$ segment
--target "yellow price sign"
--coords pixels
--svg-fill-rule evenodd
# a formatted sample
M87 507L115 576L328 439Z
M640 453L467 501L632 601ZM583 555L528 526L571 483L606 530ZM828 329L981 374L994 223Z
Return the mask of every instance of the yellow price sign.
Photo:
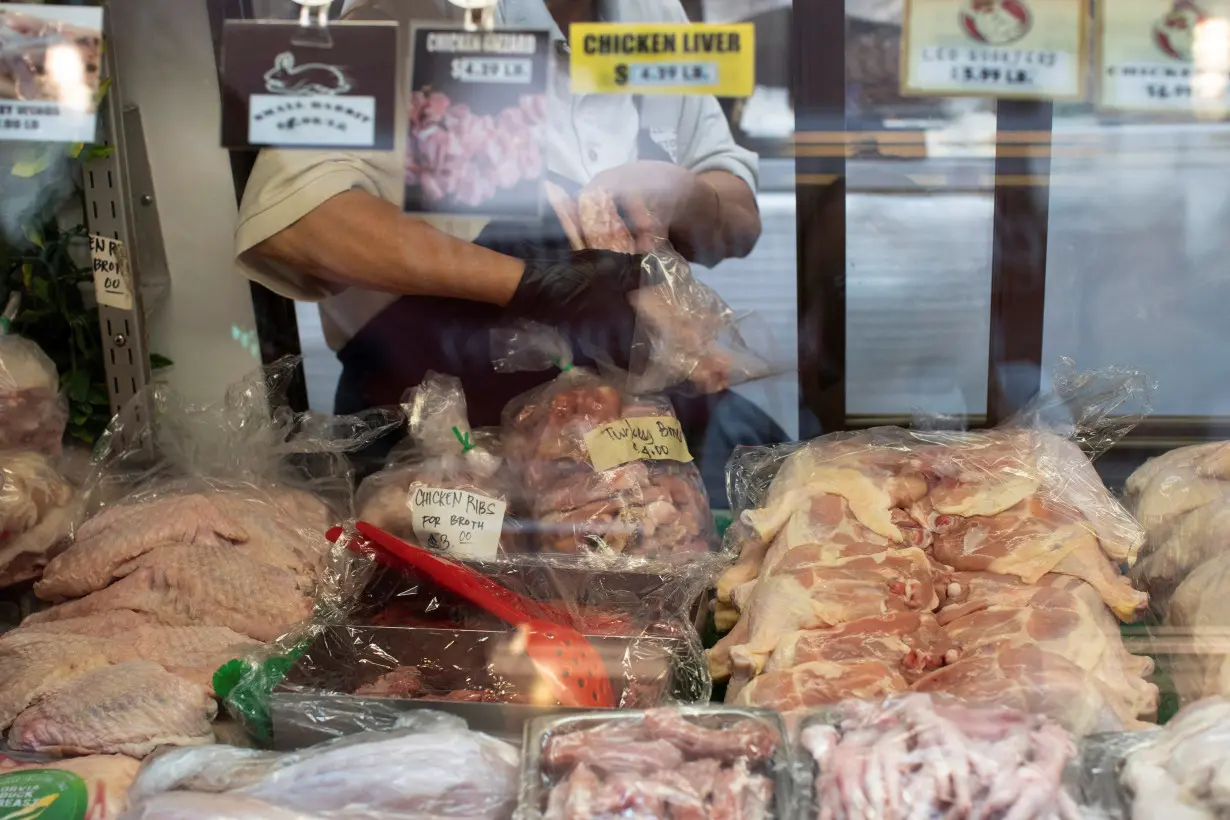
M753 24L636 24L588 23L572 25L570 33L572 92L580 94L613 94L714 95L728 97L748 97L753 93L755 74L755 29Z

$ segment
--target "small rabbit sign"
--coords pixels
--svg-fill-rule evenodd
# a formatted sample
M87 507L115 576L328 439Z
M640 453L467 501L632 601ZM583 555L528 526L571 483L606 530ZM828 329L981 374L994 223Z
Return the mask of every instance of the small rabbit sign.
M224 91L222 142L228 148L286 147L291 148L342 148L392 150L394 144L397 72L398 68L396 23L338 23L329 25L331 46L314 45L300 40L298 24L279 21L228 21L224 29L222 64Z

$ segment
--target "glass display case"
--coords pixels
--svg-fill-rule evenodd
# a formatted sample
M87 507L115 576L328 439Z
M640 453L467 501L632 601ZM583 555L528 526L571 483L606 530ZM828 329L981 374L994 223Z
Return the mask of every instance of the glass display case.
M0 4L0 732L0 818L77 800L84 816L392 816L573 817L1220 816L1230 808L1216 775L1230 756L1230 616L1219 596L1230 589L1230 323L1230 3L1213 0L69 0ZM415 737L456 755L455 771L425 760L432 782L382 772L379 754ZM305 802L286 782L318 785L341 772L352 791Z

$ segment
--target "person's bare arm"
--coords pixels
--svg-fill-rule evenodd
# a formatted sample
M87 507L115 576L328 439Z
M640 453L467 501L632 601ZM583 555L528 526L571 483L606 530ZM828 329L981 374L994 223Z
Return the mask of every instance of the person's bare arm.
M395 205L356 188L330 198L292 225L256 245L247 253L332 283L399 294L450 297L505 306L512 297L525 269L523 262L447 235L422 221L405 214Z
M696 184L690 198L691 202L678 213L671 226L671 239L686 257L701 264L712 266L727 258L744 258L752 251L762 231L762 226L758 205L752 190L742 179L726 171L708 171L695 175Z

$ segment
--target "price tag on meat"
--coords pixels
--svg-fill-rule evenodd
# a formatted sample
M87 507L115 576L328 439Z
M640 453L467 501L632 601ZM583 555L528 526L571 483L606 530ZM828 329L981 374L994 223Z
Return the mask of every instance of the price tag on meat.
M1086 46L1086 0L907 0L901 78L903 95L957 96L961 95L1043 99L1073 99L1082 96Z
M732 97L747 97L753 93L755 76L755 27L751 24L631 24L592 23L572 25L570 31L572 93L620 94L718 95Z
M0 139L36 142L93 142L96 136L96 117L101 61L102 8L32 4L0 4Z
M674 417L662 416L625 419L605 425L587 434L585 440L591 463L596 471L603 471L634 461L670 460L687 463L693 460L678 420Z
M349 23L329 26L330 49L306 39L302 27L292 22L227 20L223 30L222 75L223 118L222 144L230 148L273 146L288 148L344 148L392 150L396 128L397 76L389 67L397 62L397 25L389 22Z
M1106 0L1097 5L1101 62L1097 104L1104 109L1164 113L1193 113L1220 118L1230 111L1230 1L1211 0L1175 2L1171 0Z
M477 218L539 219L541 208L541 184L545 169L543 148L547 119L547 86L551 55L549 32L506 29L485 32L415 25L414 32L406 166L405 208L408 212Z
M96 300L99 305L124 310L132 310L131 276L127 249L121 241L98 235L89 235L95 287Z
M422 547L440 552L446 552L465 557L492 558L498 553L503 522L507 506L506 502L475 494L468 491L426 487L414 487L408 500L412 513L413 527Z

